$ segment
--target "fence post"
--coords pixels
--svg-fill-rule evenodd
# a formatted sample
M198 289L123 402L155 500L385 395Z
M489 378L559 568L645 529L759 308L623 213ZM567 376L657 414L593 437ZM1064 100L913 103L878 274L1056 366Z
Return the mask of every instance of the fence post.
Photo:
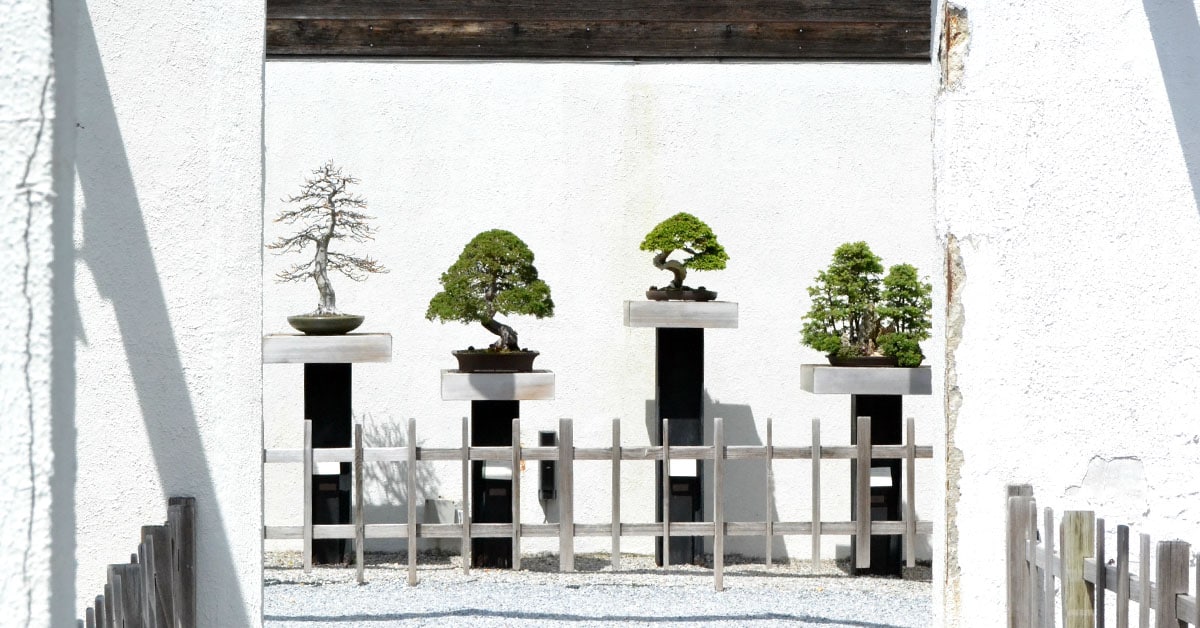
M713 555L714 567L714 584L716 592L723 591L724 545L725 528L723 490L725 466L724 433L723 418L714 417L713 487L714 513L713 517L714 529Z
M915 567L916 563L915 551L916 537L916 524L917 518L915 506L915 419L909 416L906 421L905 454L905 487L906 495L904 508L905 512L904 518L906 524L904 541L905 545L904 549L907 567Z
M812 483L811 524L812 528L811 541L811 557L813 570L818 570L820 566L821 554L821 501L820 497L821 479L821 433L820 420L815 417L812 421L811 459L812 465Z
M1028 562L1026 574L1029 594L1025 611L1027 624L1032 628L1038 628L1042 625L1041 612L1043 605L1041 601L1042 592L1041 579L1042 572L1037 566L1038 537L1036 499L1030 497L1028 506L1026 530L1027 534L1026 545L1028 549L1027 558Z
M1117 525L1117 556L1116 560L1117 580L1116 607L1116 628L1128 628L1129 616L1130 584L1129 561L1129 527L1125 525Z
M1151 540L1148 534L1140 533L1140 551L1139 578L1141 586L1139 600L1139 628L1149 628L1151 603L1150 570L1151 570L1150 547Z
M1095 520L1094 513L1090 511L1065 511L1062 523L1062 542L1063 572L1062 577L1064 620L1064 628L1091 628L1095 625L1093 585L1085 580L1083 570L1085 559L1093 556L1095 540Z
M1107 579L1105 536L1105 523L1103 518L1097 518L1095 532L1095 560L1097 567L1097 571L1094 590L1095 594L1095 617L1096 625L1103 627L1105 623L1105 606Z
M1189 544L1182 541L1161 541L1157 543L1157 556L1156 583L1157 591L1155 628L1187 628L1188 622L1177 618L1176 595L1186 595L1188 589Z
M407 496L407 554L408 564L407 585L412 586L417 585L417 573L416 573L418 550L416 511L417 490L416 485L417 470L416 449L416 427L415 418L410 417L407 424L407 484L406 488Z
M620 489L621 485L620 476L620 470L622 457L621 453L620 418L614 418L612 433L612 518L612 528L611 532L612 540L611 560L613 571L620 570L621 551L620 547L621 527Z
M355 489L354 502L355 546L356 580L360 585L365 583L364 571L365 537L364 498L364 460L362 426L361 422L356 422L354 426L354 485Z
M765 481L766 485L764 493L765 552L765 565L767 569L771 568L773 560L773 553L774 519L772 511L773 497L773 459L774 455L773 446L772 418L768 416L766 424L765 463Z
M304 572L309 573L312 568L313 521L312 502L313 446L312 439L312 420L305 420L304 429L303 458L303 486L304 494L303 517L303 547L302 551Z
M520 544L520 529L521 525L520 510L520 461L521 457L520 434L520 419L515 417L512 421L511 452L512 479L511 490L511 513L513 529L512 536L512 567L514 571L520 570L521 555Z
M1054 570L1053 566L1056 531L1053 510L1047 506L1044 511L1044 542L1045 550L1044 579L1042 620L1044 628L1053 628L1055 624L1055 595Z
M669 432L669 422L665 417L662 421L662 520L663 527L662 532L662 568L668 568L670 563L670 548L669 544L670 532L670 488L669 475L670 471Z
M1027 484L1007 486L1007 542L1006 571L1008 622L1009 628L1027 628L1029 624L1021 619L1028 607L1028 600L1031 584L1027 578L1028 570L1025 557L1025 545L1028 534L1027 527L1029 519L1028 510L1032 501L1032 486Z
M177 628L190 628L196 625L195 532L195 499L191 497L171 497L168 503L168 520L171 554L171 585L174 614L173 625Z
M470 445L469 434L469 418L465 416L462 419L462 535L461 546L462 566L464 575L469 574L471 562L471 539L470 535L471 515L470 461L469 450Z
M857 569L869 568L871 564L870 470L872 449L871 426L871 417L859 416L857 420L856 491L856 499L854 504L856 553L854 564Z
M559 458L557 471L560 515L559 529L560 543L560 570L566 572L574 572L574 553L573 549L574 529L573 502L573 460L574 454L572 424L570 419L562 418L560 422L559 435Z

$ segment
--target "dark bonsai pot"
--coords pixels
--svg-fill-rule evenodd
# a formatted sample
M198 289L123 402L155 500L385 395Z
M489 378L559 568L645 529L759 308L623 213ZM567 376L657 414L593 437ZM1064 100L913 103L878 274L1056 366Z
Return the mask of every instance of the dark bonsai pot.
M710 291L702 287L695 289L685 287L682 289L673 289L667 288L659 289L653 287L646 292L647 299L658 301L674 300L689 301L710 301L715 299L718 294L714 291Z
M502 351L480 350L461 350L452 352L458 362L460 372L469 373L499 373L532 372L534 359L540 354L536 351Z
M287 320L292 327L301 332L308 335L338 335L345 334L359 327L366 317L359 315L350 315L340 314L338 315L303 315L289 316Z
M868 356L857 356L841 357L831 354L827 356L829 362L832 366L847 367L898 367L898 359L893 356L876 355Z

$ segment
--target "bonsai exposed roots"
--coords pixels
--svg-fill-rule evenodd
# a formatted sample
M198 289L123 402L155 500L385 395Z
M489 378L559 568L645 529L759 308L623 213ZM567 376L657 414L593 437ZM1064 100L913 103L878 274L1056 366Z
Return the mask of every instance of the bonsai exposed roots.
M653 260L655 267L663 270L668 270L674 275L674 279L669 285L669 289L676 290L686 289L683 283L687 273L686 268L682 262L675 260L667 260L667 256L673 251L659 252Z
M492 333L500 337L496 342L490 345L490 349L497 351L519 351L517 331L508 326L491 319L482 322L482 325Z

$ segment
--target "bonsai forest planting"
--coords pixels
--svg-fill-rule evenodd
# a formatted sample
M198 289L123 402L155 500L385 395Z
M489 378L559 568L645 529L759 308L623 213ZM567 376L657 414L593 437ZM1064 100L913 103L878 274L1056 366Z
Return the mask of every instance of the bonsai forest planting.
M839 245L827 270L819 272L808 292L812 300L811 308L804 318L802 336L803 344L828 354L831 363L848 365L876 363L882 365L890 363L906 367L918 366L924 357L918 344L930 337L931 284L921 281L916 268L908 264L898 264L891 267L884 277L881 259L873 253L864 241Z
M534 262L534 254L521 239L509 231L496 229L480 233L467 244L458 258L439 279L443 289L431 299L426 314L426 319L480 324L498 338L485 350L455 351L463 371L483 370L496 371L529 370L537 352L520 349L518 335L512 327L497 320L496 315L522 314L542 318L553 316L554 306L549 287L538 275Z
M701 270L717 270L724 269L729 258L726 252L709 226L691 214L681 212L661 222L650 231L640 245L641 250L654 252L653 264L659 269L670 271L674 277L671 283L661 288L653 286L645 293L650 300L683 300L706 301L714 299L717 294L702 287L694 289L684 285L688 269ZM668 259L677 251L687 255L682 259Z
M312 246L312 257L306 261L296 263L276 275L278 282L291 282L313 280L317 288L319 299L316 309L310 313L287 318L294 328L309 334L330 334L345 333L360 326L364 316L344 314L339 311L330 277L330 270L339 272L356 281L364 281L370 273L385 273L390 271L370 257L331 250L331 244L345 241L364 242L372 239L375 231L368 221L373 218L360 211L366 208L365 200L347 189L360 181L344 173L330 161L312 171L312 176L306 179L298 194L288 197L283 201L299 206L282 210L275 221L299 228L293 235L281 237L266 247L278 253L306 253Z

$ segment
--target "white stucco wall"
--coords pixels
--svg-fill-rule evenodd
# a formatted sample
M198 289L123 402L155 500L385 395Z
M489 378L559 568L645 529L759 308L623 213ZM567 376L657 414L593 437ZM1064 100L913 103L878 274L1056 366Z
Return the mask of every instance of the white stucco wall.
M800 364L824 359L799 343L800 316L809 308L806 287L841 242L865 239L888 264L911 261L941 290L942 256L933 229L929 65L853 64L282 62L267 63L266 217L272 219L311 169L330 158L356 176L380 231L376 241L359 247L393 269L362 284L335 277L341 309L368 316L362 331L391 332L396 339L393 363L355 366L354 412L392 444L400 444L404 419L417 417L420 442L427 446L457 446L468 402L443 402L439 396L438 369L455 367L449 351L492 342L483 328L427 322L423 314L440 276L474 234L489 228L508 228L529 243L558 307L553 320L512 319L524 345L542 352L536 366L557 372L557 399L522 404L524 444L535 444L537 430L556 429L558 417L573 417L578 446L608 446L612 417L621 417L624 443L648 444L654 390L654 331L622 327L622 302L669 280L637 246L654 224L681 210L709 222L732 257L726 271L689 274L689 284L707 286L741 305L740 329L706 331L707 417L725 417L731 444L762 444L767 417L773 417L776 445L808 445L812 417L824 419L824 444L849 443L849 399L805 394L799 387ZM298 447L302 428L301 366L271 365L264 370L265 429L268 447ZM271 277L293 259L268 256L264 263L264 331L288 332L285 316L313 310L317 293L311 284L275 284ZM778 462L774 516L783 521L809 520L808 463ZM729 463L728 520L762 520L761 464ZM579 464L577 500L577 522L608 522L610 489L608 463ZM265 518L270 525L300 522L299 467L268 469ZM622 477L624 521L653 521L654 473L627 463ZM849 519L847 466L829 463L823 478L824 518ZM939 394L907 403L923 444L940 441L942 402ZM921 461L918 509L926 520L940 517L940 473L933 461ZM453 463L430 473L422 495L459 499L459 470ZM523 521L539 522L558 515L525 493ZM762 555L760 540L729 539L728 551ZM937 338L926 344L941 389L941 343ZM787 556L808 557L809 540L788 538ZM370 521L400 521L404 510L368 511ZM827 537L824 556L846 551L847 537ZM608 549L605 539L578 539L580 551ZM650 552L650 540L623 540L626 551ZM557 550L556 541L522 543L528 551ZM523 480L528 492L537 478L536 465L528 465ZM285 232L274 223L266 225L266 242ZM391 499L404 496L393 474Z
M1004 485L1031 482L1041 506L1095 508L1110 526L1126 522L1162 541L1176 536L1200 544L1200 414L1195 403L1200 391L1200 354L1193 334L1195 305L1200 301L1200 219L1197 200L1200 171L1200 27L1193 2L978 2L967 1L971 39L960 86L938 95L934 133L938 233L942 240L958 239L966 279L958 287L964 314L961 341L953 355L961 408L950 407L951 443L963 456L957 483L962 498L950 505L960 542L948 552L947 616L964 626L1002 625Z
M140 526L164 521L168 496L189 494L197 499L198 623L203 626L258 625L261 606L261 422L261 131L263 3L205 1L183 3L86 1L78 13L78 203L76 220L78 324L77 455L78 608L100 592L106 564L126 561L137 546Z
M3 0L0 7L0 93L0 173L0 265L0 478L0 560L6 567L0 575L0 611L11 625L50 625L56 616L52 609L64 591L54 589L64 581L54 576L70 563L69 548L54 548L52 520L56 472L53 448L52 398L54 391L52 373L53 238L51 229L55 195L53 174L55 94L50 3L25 0Z

